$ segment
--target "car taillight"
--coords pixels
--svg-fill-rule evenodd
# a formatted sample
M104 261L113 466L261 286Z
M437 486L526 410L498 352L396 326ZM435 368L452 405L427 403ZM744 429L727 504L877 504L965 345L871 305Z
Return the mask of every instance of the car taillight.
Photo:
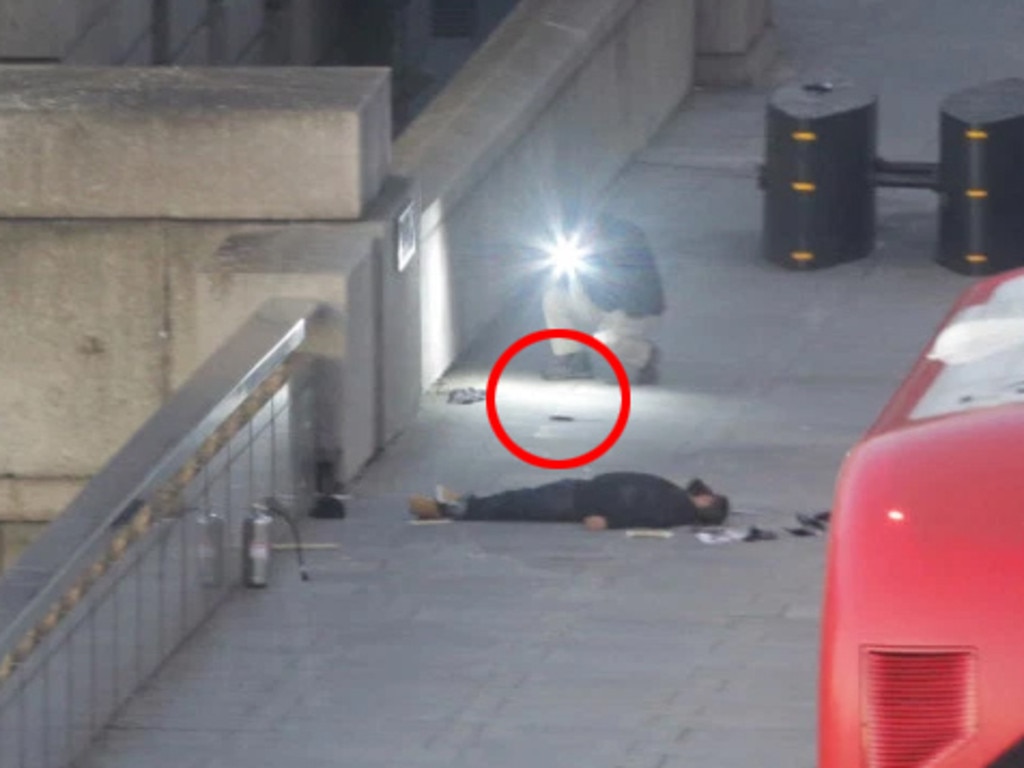
M864 731L867 765L871 768L921 768L968 738L977 727L976 659L973 652L961 650L889 650L873 649L867 651L865 669Z

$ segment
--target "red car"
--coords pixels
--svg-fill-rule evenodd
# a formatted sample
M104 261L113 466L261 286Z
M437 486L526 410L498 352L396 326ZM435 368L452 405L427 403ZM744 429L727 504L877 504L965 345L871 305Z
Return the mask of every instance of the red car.
M819 694L819 768L1024 768L1024 269L979 282L962 295L928 347L872 427L845 459L837 484L827 562Z

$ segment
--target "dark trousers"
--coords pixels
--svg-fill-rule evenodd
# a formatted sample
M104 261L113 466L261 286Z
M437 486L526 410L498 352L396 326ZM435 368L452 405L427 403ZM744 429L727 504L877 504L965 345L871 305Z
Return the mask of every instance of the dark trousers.
M587 481L567 479L531 488L512 490L493 495L468 498L465 512L461 519L468 521L552 522L559 523L581 522L586 514L579 508L577 491Z

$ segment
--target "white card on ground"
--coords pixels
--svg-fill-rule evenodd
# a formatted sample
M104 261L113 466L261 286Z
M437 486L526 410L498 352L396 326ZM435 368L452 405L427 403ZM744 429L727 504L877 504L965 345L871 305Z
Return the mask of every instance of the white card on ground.
M657 529L631 529L626 531L626 536L630 538L647 538L668 539L673 538L674 534L671 530Z

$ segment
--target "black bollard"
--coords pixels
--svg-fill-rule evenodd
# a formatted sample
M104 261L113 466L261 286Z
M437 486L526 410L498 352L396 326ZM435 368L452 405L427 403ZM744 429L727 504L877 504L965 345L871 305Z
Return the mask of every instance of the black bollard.
M1024 80L1015 78L998 81L967 89L949 96L942 104L940 129L941 155L939 166L940 211L938 263L956 272L971 275L992 274L1024 265Z
M877 96L855 86L818 83L786 86L777 90L770 99L767 112L765 163L760 180L764 193L763 254L768 260L792 269L822 268L865 257L873 250L875 238L875 187L874 178L877 138Z

